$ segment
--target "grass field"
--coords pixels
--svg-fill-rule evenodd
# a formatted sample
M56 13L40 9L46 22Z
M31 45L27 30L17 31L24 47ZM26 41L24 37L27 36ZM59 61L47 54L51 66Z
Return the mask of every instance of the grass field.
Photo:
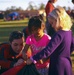
M8 41L8 38L11 32L17 30L18 30L22 31L23 29L24 27L25 29L25 25L18 25L20 26L16 25L18 26L14 26L10 27L12 26L8 27L4 26L5 27L0 27L0 42L3 42Z
M27 21L29 20L23 20L19 21L8 21L10 22L6 21L8 22L0 21L0 43L5 42L9 41L8 40L8 38L11 32L17 30L18 30L22 31L23 29L23 27L24 29L26 25L27 27Z
M26 19L25 20L21 20L21 21L10 21L8 22L8 21L6 22L3 21L3 20L0 21L0 43L2 43L2 42L8 42L8 38L11 32L15 30L20 30L21 31L23 30L23 28L25 28L25 26L27 26L27 22L28 20ZM71 55L71 59L72 59L72 69L74 73L74 53ZM72 27L72 30L74 35L74 26ZM74 24L73 24L74 25Z

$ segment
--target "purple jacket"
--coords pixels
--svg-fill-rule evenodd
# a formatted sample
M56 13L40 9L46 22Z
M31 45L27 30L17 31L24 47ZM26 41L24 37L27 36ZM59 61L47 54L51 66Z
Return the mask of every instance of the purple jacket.
M33 56L33 59L37 61L37 60L51 56L50 57L50 64L49 71L49 75L72 75L72 71L71 62L70 56L72 52L74 49L74 39L72 35L72 32L70 31L65 31L61 30L56 33L54 35L49 43L46 47L45 49L44 49L40 52Z

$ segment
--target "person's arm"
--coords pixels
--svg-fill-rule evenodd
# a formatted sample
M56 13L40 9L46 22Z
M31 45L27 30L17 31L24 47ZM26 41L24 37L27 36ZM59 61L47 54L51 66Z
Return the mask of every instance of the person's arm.
M13 66L15 62L13 62L10 60L9 59L9 54L10 56L9 50L3 47L4 48L0 47L0 66L3 68L8 68L13 67Z
M28 55L27 54L28 48L29 50L29 46L30 45L26 44L23 51L22 52L22 56L24 60L27 60Z
M28 57L30 57L29 52L28 52L30 48L31 42L31 35L27 37L26 42L24 49L22 53L24 60L27 60Z
M46 58L50 56L56 49L60 44L61 43L63 39L62 40L61 35L57 34L51 39L51 40L47 46L45 47L47 48L45 48L41 51L29 59L27 60L27 64L31 64L32 62L36 63L35 62L43 58Z

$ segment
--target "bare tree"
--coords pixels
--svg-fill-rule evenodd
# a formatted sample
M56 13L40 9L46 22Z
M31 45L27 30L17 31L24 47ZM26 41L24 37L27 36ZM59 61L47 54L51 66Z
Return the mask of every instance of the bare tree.
M30 1L32 2L29 2L29 7L28 5L27 10L36 10L37 8L37 7L34 2Z
M41 3L39 6L39 8L40 10L45 8L45 4Z

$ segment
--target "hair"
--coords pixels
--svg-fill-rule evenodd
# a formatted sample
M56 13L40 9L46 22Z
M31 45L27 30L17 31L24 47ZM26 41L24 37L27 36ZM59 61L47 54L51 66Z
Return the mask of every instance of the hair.
M9 39L9 41L11 44L14 39L19 39L23 37L24 37L24 33L20 31L14 31L10 34Z
M53 3L54 3L58 0L48 0L48 2Z
M28 23L28 27L30 34L32 31L32 27L35 27L37 29L41 28L41 25L44 24L45 26L43 16L41 15L38 16L34 16L30 18Z
M66 13L65 9L61 7L59 7L55 8L50 14L49 12L48 19L51 17L52 17L54 21L55 18L56 22L56 30L65 29L71 29L72 25L72 22L70 16Z

